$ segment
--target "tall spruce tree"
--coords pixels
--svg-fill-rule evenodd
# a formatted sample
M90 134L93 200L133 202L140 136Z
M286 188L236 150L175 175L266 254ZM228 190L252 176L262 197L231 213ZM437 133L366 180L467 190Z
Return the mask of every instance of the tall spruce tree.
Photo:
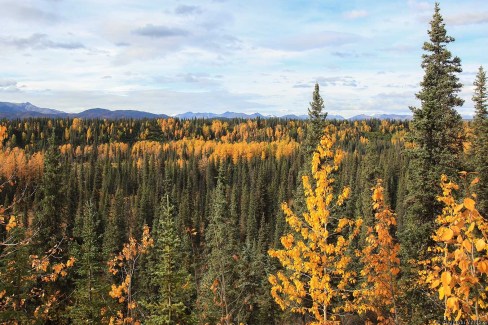
M414 147L406 152L410 156L408 194L404 203L405 207L403 241L410 244L404 246L410 248L409 257L417 257L418 252L428 243L434 218L441 212L441 204L435 199L440 192L439 182L441 173L455 178L460 165L460 156L462 152L462 139L460 135L462 128L462 120L455 107L462 105L464 101L456 94L462 89L456 74L462 72L459 57L452 57L451 53L446 49L446 45L454 41L453 37L447 36L445 27L438 3L436 3L434 13L429 32L430 42L425 42L423 48L428 53L423 55L422 68L426 71L421 85L423 89L416 95L421 102L421 108L412 108L413 116L409 138Z
M120 250L126 240L127 232L125 204L123 194L121 189L117 188L115 196L111 201L109 214L107 222L105 226L105 232L104 232L102 249L106 259L111 258L113 254Z
M326 124L326 120L327 113L323 113L324 105L324 101L320 94L320 88L318 83L316 83L308 112L308 118L306 138L305 137L304 145L300 147L300 157L303 161L302 167L299 172L297 183L297 187L294 194L294 201L293 205L298 214L305 211L305 199L303 193L303 186L302 177L306 175L310 176L310 164L313 153L316 149L324 132Z
M147 320L147 324L189 324L193 322L190 307L191 293L192 295L191 277L184 267L183 261L181 240L178 233L174 218L174 208L169 199L169 195L166 195L159 206L159 210L154 220L153 232L154 242L154 247L150 255L148 264L151 268L149 282L155 293L151 300L146 302L146 307L149 311L150 315Z
M208 224L205 235L207 268L201 283L199 308L201 308L201 315L204 320L211 323L226 324L233 324L239 304L235 284L236 279L235 242L235 225L230 224L228 214L228 206L226 197L225 169L222 162L219 170L216 188L213 196L211 210Z
M474 166L480 180L477 186L476 191L478 195L478 211L486 218L488 218L488 97L486 83L487 80L485 70L480 66L476 79L474 83L475 88L474 95L472 99L475 105L475 113L473 125L474 127L474 137L472 145L474 157Z
M442 205L436 198L442 192L439 185L441 174L445 174L452 178L456 176L460 166L460 159L463 151L462 136L462 120L455 108L463 104L463 100L457 95L460 91L462 86L457 76L462 70L460 58L452 56L446 45L454 41L453 37L447 36L445 27L438 3L436 3L433 17L430 23L429 41L424 43L423 48L427 53L423 54L422 68L426 71L417 97L421 102L421 108L412 108L413 118L408 139L412 144L412 148L406 150L410 160L408 167L407 194L404 200L404 214L400 223L402 227L399 234L402 246L403 261L418 261L429 245L435 217L442 211ZM419 292L411 292L411 299L407 319L412 319L412 324L423 323L430 317L436 317L427 311L433 312L432 308L427 305L427 298L423 298ZM403 271L404 279L413 278L417 273L405 263Z
M75 290L72 296L73 304L69 309L70 321L74 324L98 324L102 321L100 311L104 304L103 297L104 299L103 287L100 280L103 274L102 261L100 249L100 237L97 232L99 222L95 207L92 200L84 204L81 229L74 231L80 234L81 243L77 245L73 249L76 253L77 276L74 282L75 286Z
M316 83L313 94L312 101L308 110L309 122L307 130L307 136L305 142L306 158L307 162L316 148L323 134L326 123L325 119L328 114L323 112L324 106L324 101L320 94L320 88L318 83Z
M37 238L35 248L41 254L57 245L61 240L63 235L62 204L63 200L62 191L62 170L60 153L55 140L55 129L53 129L52 134L49 139L47 148L44 155L44 170L39 191L40 200L39 205L39 209L35 216L33 228L37 230Z

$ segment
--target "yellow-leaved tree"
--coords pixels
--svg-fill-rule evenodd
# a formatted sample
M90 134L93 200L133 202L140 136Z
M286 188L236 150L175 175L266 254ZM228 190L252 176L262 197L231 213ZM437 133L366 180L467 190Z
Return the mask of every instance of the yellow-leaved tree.
M356 309L361 314L369 311L374 313L376 319L372 320L379 324L401 324L398 311L399 305L399 296L400 292L399 288L398 275L400 271L400 260L399 256L400 246L392 234L396 227L396 214L384 203L384 189L382 185L382 181L378 180L376 185L373 189L373 208L375 212L375 223L374 228L369 227L367 231L366 245L358 255L363 266L360 274L363 279L358 290L354 292Z
M426 284L444 305L444 320L471 321L475 324L488 321L488 301L487 297L488 289L488 223L477 210L475 200L477 195L470 193L472 187L479 181L476 177L466 188L467 195L459 202L455 199L454 194L459 188L457 184L448 180L444 174L441 179L442 196L437 199L445 205L441 214L436 219L437 229L432 237L436 245L429 248L433 255L432 259L420 262L425 267L420 273L422 283ZM466 171L460 174L468 185Z
M339 195L334 195L333 183L334 183L333 173L337 171L344 156L344 152L333 147L336 141L336 133L329 132L324 135L312 159L312 181L305 175L303 179L307 210L303 215L296 215L287 204L283 203L282 207L291 231L280 238L284 249L273 249L268 252L270 256L278 258L284 270L269 276L269 280L272 285L271 294L275 300L283 310L288 309L295 313L305 314L313 320L310 324L334 324L339 318L339 313L352 310L350 286L355 282L356 273L350 269L351 257L346 252L350 246L352 239L358 234L361 223L360 219L354 221L331 211L342 205L349 195L350 191L348 187L344 188Z
M122 324L132 324L136 325L141 323L138 319L137 311L138 303L134 298L133 287L134 277L135 279L139 259L143 254L147 254L149 250L153 245L153 239L150 234L150 230L148 226L144 224L142 238L140 242L131 236L128 243L124 244L122 251L108 262L109 270L113 275L119 275L121 284L112 284L109 295L119 303L122 309L115 311L115 315L109 316L109 324L117 325ZM107 311L106 307L101 311L105 318Z

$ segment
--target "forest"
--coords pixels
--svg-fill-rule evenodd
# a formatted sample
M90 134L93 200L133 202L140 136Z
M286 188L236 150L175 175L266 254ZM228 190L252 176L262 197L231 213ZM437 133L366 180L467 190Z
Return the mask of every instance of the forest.
M473 84L474 120L465 122L456 110L464 101L459 97L461 61L446 48L454 39L447 35L443 19L436 4L422 63L425 74L417 97L422 105L412 109L413 117L410 121L385 120L343 121L326 119L326 105L316 83L308 110L309 120L267 119L123 119L35 118L0 121L0 323L6 324L445 324L452 322L488 323L488 103L485 72L481 66Z

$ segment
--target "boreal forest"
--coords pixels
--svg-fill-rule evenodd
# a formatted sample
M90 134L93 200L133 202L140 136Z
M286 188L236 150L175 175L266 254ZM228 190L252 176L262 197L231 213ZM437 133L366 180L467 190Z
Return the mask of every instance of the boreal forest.
M463 120L457 110L464 102L459 96L461 61L448 50L453 38L448 35L437 4L423 48L421 90L416 95L419 101L411 120L377 120L352 121L327 119L327 96L317 83L310 93L308 120L268 119L112 119L46 118L0 120L0 324L448 324L488 324L488 104L485 72L481 66L473 84L474 120Z

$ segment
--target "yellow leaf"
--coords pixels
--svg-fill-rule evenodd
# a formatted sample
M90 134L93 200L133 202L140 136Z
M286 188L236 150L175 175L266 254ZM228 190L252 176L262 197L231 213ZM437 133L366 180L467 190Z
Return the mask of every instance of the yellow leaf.
M431 284L431 288L436 288L438 285L439 287L440 281L441 280L438 279L434 280Z
M450 284L451 280L451 273L449 272L443 272L441 276L441 281L444 287L446 287Z
M378 187L374 189L372 197L373 201L375 202L379 201L383 199L383 192L382 194L383 188L379 187Z
M479 271L482 273L488 273L488 267L487 262L481 261L480 261L477 266Z
M475 201L473 199L469 198L465 198L464 201L464 205L468 210L473 211L475 210Z
M443 227L439 229L438 233L440 236L441 241L447 241L451 240L454 235L454 233L451 229Z
M6 231L8 232L17 226L17 221L15 216L11 216L7 225L6 226Z
M469 252L471 252L472 248L472 245L470 241L466 239L466 240L463 241L463 244L462 244L465 249Z
M476 248L478 252L483 250L485 248L486 244L484 240L485 239L478 239L475 244Z
M447 300L446 304L448 308L455 310L457 310L457 298L453 297L449 297Z
M454 235L455 235L459 234L460 230L461 229L457 226L451 226L452 231L453 229Z
M72 267L74 264L76 260L74 257L69 257L71 258L67 261L66 266L68 267Z

